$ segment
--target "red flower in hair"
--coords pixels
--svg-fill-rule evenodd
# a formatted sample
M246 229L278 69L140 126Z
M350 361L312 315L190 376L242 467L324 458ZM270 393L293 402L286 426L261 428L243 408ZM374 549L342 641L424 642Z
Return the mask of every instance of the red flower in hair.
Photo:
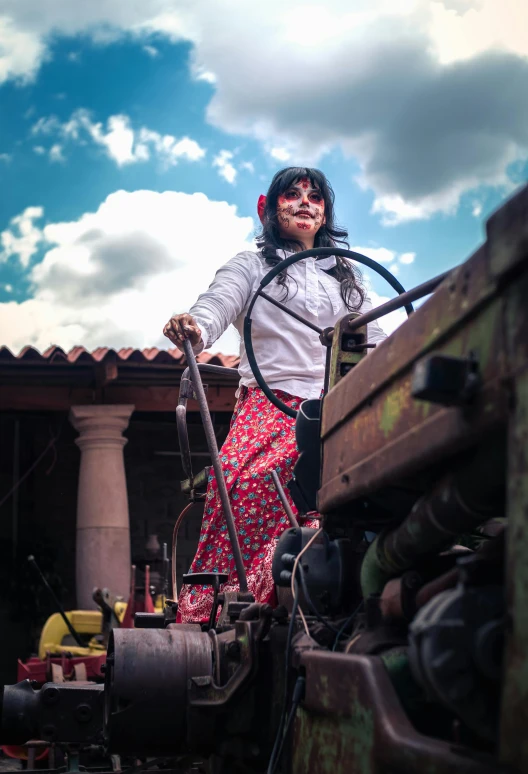
M258 201L257 206L257 210L259 218L262 224L263 222L264 224L264 214L266 202L266 196L264 195L260 195Z

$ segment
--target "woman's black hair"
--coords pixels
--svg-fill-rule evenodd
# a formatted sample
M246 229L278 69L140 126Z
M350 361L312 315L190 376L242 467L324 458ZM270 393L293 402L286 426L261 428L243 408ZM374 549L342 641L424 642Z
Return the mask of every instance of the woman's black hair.
M330 247L338 245L349 247L347 240L348 232L338 227L334 221L334 192L326 177L320 170L312 168L288 167L276 173L268 190L264 209L262 230L256 237L258 247L269 266L275 266L282 258L276 254L278 250L296 251L305 249L301 241L281 238L277 213L278 197L304 176L309 179L312 186L321 192L325 205L325 224L321 226L315 236L314 247ZM365 293L361 283L361 273L345 258L336 255L336 266L326 272L340 282L341 296L346 306L350 311L359 309L364 301ZM287 271L277 274L277 282L285 288L285 297L289 296L286 283Z

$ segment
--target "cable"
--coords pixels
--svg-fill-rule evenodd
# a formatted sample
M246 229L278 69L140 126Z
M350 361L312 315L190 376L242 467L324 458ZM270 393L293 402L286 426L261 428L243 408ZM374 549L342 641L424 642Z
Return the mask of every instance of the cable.
M30 467L25 472L18 480L12 488L0 501L0 509L4 504L19 487L23 482L36 467L46 454L52 448L59 437L62 426L62 424L56 436L52 437L45 448ZM47 474L51 472L51 468L48 468Z
M284 744L287 738L298 708L305 694L305 690L306 680L304 676L299 676L294 687L291 709L286 723L279 748L277 754L275 765L276 767L280 761L281 756Z
M278 761L278 757L282 749L282 741L284 725L286 720L286 716L288 699L288 678L290 667L290 650L295 626L295 622L298 606L298 584L292 582L293 603L288 630L286 645L285 661L284 690L283 704L276 737L267 770L267 774L274 774Z
M323 624L327 628L334 634L338 635L338 630L333 626L319 613L310 597L306 583L303 567L299 563L298 569L300 576L301 580L301 584L304 596L311 610L319 622Z
M357 607L353 612L345 621L338 631L332 649L333 653L337 646L338 642L340 638L343 634L345 630L360 610L363 604L363 599Z
M176 564L177 542L178 531L181 524L187 513L194 504L195 506L195 502L190 502L181 512L176 521L173 531L172 554L172 566L171 570L172 580L172 589L173 601L177 601L178 597L176 574Z
M303 555L316 539L324 530L321 528L317 530L297 556L293 568L291 582L291 588L292 596L296 597L294 587L297 570L300 560ZM313 640L310 634L304 614L299 604L299 614L301 617L305 631L308 637Z

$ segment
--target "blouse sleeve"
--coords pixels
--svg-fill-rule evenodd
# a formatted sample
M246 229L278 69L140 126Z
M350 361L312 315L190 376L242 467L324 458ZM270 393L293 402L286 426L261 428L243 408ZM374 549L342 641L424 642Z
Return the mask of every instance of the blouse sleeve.
M194 349L196 354L211 346L237 318L245 307L249 299L257 277L255 253L244 252L238 254L221 267L216 273L215 277L208 290L201 294L189 311L201 330L202 340Z
M383 330L379 324L378 320L375 320L367 324L367 339L369 343L377 344L387 338L387 334ZM368 312L373 308L373 304L368 296L366 296L360 310L362 314Z

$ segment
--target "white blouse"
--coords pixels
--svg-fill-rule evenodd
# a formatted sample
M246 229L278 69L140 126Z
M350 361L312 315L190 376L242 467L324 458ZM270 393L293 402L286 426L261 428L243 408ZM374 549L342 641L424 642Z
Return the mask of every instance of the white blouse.
M304 398L319 397L324 381L325 359L326 348L320 343L318 334L263 298L258 298L252 311L252 337L254 353L263 377L270 388L282 390L292 395ZM194 349L196 354L210 347L232 323L242 337L239 364L240 386L257 386L247 359L243 338L243 323L247 308L261 280L271 268L259 252L246 251L238 254L219 269L209 289L201 295L189 311L200 328L203 340ZM333 325L349 312L341 297L339 282L324 271L336 265L334 256L325 259L306 258L287 268L288 299L284 299L285 288L274 279L264 291L322 329ZM367 326L369 343L377 343L387 337L375 320ZM360 311L365 312L372 308L371 300L366 297ZM283 257L288 257L292 252L282 251Z

